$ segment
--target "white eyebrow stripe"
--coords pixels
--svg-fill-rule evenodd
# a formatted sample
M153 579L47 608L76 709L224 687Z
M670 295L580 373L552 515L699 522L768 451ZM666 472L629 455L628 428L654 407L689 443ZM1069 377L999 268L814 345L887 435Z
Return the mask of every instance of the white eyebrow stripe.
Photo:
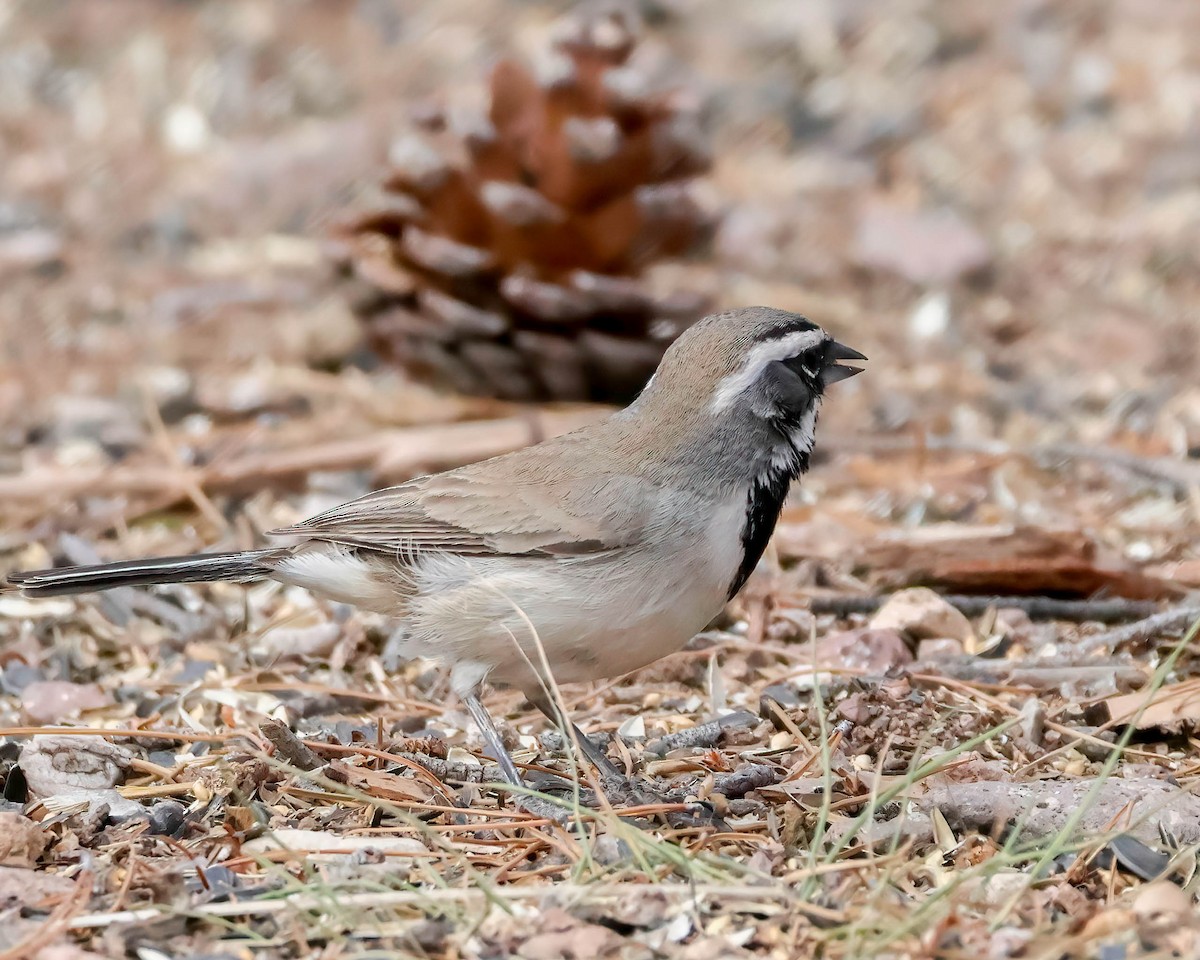
M718 383L710 408L711 413L718 414L730 408L744 392L756 382L768 363L793 357L821 343L826 337L824 331L818 329L796 332L758 344L750 350L742 366L738 371L727 375Z

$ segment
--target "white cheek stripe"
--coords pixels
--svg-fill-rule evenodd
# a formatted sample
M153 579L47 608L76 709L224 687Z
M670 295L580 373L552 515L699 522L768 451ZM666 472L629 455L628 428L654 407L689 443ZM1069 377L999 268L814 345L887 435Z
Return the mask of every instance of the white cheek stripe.
M718 383L710 408L711 413L719 414L731 407L745 391L757 381L766 365L773 361L786 359L795 356L821 343L825 338L824 332L819 330L793 332L780 338L760 343L750 350L740 370L726 376Z

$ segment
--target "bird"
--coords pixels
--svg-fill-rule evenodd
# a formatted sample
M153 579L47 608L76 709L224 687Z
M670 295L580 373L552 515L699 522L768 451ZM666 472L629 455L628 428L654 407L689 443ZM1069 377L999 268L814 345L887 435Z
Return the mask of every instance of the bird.
M449 666L450 686L466 707L507 782L521 786L520 775L480 697L484 682L517 688L554 723L569 731L587 759L605 776L620 776L613 762L558 709L554 686L626 675L681 648L719 614L747 581L767 546L791 486L809 468L821 402L827 387L863 371L844 362L868 359L800 314L767 307L749 307L708 316L686 329L666 351L655 373L631 405L582 428L513 452L369 493L294 525L267 533L276 545L238 552L198 554L12 573L8 585L33 598L169 583L276 580L398 619L403 629L403 655L430 658Z

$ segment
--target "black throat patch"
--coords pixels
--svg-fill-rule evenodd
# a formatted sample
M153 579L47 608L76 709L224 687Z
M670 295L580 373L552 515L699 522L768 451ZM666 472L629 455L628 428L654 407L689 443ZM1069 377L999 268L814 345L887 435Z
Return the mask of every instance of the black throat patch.
M809 469L810 452L797 447L791 439L791 431L783 431L784 441L772 462L752 483L748 494L746 514L741 536L743 552L742 562L728 590L727 599L732 599L743 586L757 565L774 530L792 482Z

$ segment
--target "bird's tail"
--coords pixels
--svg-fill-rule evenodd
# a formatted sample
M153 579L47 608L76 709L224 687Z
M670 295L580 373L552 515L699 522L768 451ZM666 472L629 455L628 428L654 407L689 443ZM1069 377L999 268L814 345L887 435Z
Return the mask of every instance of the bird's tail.
M270 577L273 567L268 560L282 554L277 548L265 550L156 558L96 565L68 567L8 574L8 584L19 588L27 597L49 597L104 590L128 586L215 581L246 582Z

